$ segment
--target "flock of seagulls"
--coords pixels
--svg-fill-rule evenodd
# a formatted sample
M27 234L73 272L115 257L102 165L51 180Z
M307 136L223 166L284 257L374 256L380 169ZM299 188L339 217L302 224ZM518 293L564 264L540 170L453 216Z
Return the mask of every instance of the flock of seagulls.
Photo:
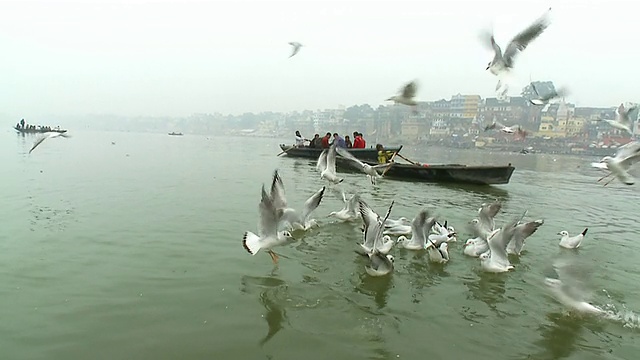
M304 234L313 227L321 228L323 224L315 220L313 215L330 189L339 194L344 208L328 213L331 220L356 224L360 223L361 239L355 243L354 252L364 259L364 270L371 277L392 276L395 265L394 249L405 251L425 252L427 261L437 266L445 266L456 257L451 252L453 244L458 243L458 233L448 221L443 221L427 209L422 209L411 219L405 217L391 218L395 201L391 202L380 214L357 192L349 196L341 189L344 179L335 176L336 155L358 165L362 163L346 151L337 150L333 143L328 149L324 149L318 159L316 168L326 185L311 195L304 204L301 211L290 208L286 200L284 183L278 171L274 170L269 193L262 184L260 202L258 206L260 217L257 234L246 230L242 239L243 248L252 256L262 250L270 255L276 267L279 257L272 249L294 243L300 238L297 234ZM480 271L492 273L503 273L517 270L511 262L511 258L525 256L527 240L544 224L544 219L526 220L527 211L514 217L498 227L495 221L503 206L499 200L489 203L483 203L466 226L473 237L463 242L460 252L463 256L478 258ZM557 279L546 278L544 282L558 301L577 311L599 313L603 311L575 294L576 281L571 276L572 264L556 262L554 266L558 275ZM572 237L566 229L559 232L559 247L567 249L579 249L589 229L585 229L580 233ZM370 177L369 171L361 167L363 173Z

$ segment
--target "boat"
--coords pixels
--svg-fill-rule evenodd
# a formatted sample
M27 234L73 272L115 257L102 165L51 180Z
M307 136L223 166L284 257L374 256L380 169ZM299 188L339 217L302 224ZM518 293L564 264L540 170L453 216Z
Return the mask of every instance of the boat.
M287 156L303 158L317 159L323 150L324 149L319 148L297 147L289 145L281 144L280 145L282 152L281 154L286 154ZM357 158L361 160L377 161L378 156L375 148L371 147L372 148L352 148L346 149ZM385 148L386 151L399 152L403 146Z
M473 166L458 164L437 164L431 165L415 163L409 164L395 162L384 174L384 178L399 180L438 183L450 183L488 185L508 184L515 169L510 163L504 166L492 165ZM298 148L281 144L280 147L287 156L309 158L317 158L323 149L303 148ZM363 162L373 166L377 164L377 150L372 149L348 149L351 153ZM338 155L336 159L336 168L344 171L355 172L361 171L353 162ZM384 148L388 151L399 152L403 146Z
M52 132L63 133L67 132L67 130L59 129L55 129L51 128L51 129L33 128L28 128L14 127L16 126L12 127L19 132L22 133L41 133Z
M168 132L168 135L173 136L183 136L183 133L170 132L169 134Z

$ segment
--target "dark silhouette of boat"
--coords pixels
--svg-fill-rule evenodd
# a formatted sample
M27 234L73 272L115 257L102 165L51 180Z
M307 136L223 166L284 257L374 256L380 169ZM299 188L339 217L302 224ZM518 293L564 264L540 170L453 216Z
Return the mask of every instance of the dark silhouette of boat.
M459 164L436 164L432 165L413 163L415 164L406 164L396 162L383 174L386 178L399 180L442 183L459 183L489 185L508 184L515 169L510 163L505 166L495 166L491 165L479 166L471 166ZM309 158L318 157L323 149L299 148L282 144L279 146L287 156ZM365 163L372 165L377 165L377 151L371 147L370 149L349 149L349 152ZM336 167L341 170L352 171L360 171L354 162L338 156L336 160ZM403 146L384 148L388 151L399 152Z
M169 134L168 132L168 135L173 136L183 136L183 133L170 132Z
M52 128L48 129L38 128L23 128L14 126L13 128L19 132L22 133L44 133L49 132L66 133L67 131L68 130L60 129L56 129Z

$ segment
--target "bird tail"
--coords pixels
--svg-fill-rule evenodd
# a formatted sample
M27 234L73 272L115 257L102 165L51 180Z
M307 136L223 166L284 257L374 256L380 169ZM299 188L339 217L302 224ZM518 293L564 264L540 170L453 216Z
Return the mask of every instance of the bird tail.
M242 244L245 249L248 252L253 255L254 255L261 249L260 242L259 244L260 237L253 233L249 231L248 231L244 233Z
M585 236L588 230L588 228L585 228L581 234L584 236Z

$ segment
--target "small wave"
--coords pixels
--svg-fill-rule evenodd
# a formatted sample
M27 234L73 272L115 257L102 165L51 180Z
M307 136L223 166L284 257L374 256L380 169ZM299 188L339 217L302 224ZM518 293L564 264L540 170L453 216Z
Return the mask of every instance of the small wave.
M614 304L610 302L613 300L607 291L604 288L603 291L609 299L611 301L602 307L602 309L604 312L603 317L608 320L620 323L622 324L624 328L635 329L640 329L640 314L637 313L627 308L624 304L620 304L620 309Z

